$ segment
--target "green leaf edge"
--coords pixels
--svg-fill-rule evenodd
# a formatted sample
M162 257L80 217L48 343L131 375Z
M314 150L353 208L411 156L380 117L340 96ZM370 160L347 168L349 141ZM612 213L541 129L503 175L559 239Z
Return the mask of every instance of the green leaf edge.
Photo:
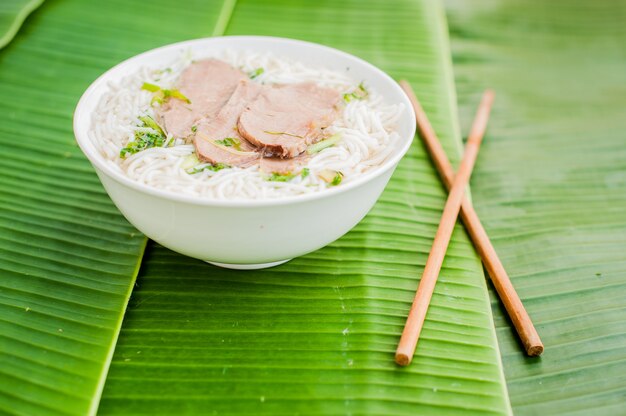
M143 263L148 241L148 238L144 236L143 243L128 287L126 292L123 306L120 310L116 325L115 335L111 339L107 354L102 367L96 388L92 396L91 402L87 415L94 416L97 414L106 381L120 334L123 321L127 310L130 297L135 286L138 274Z
M441 30L439 36L446 40L441 42L443 53L446 58L443 66L450 91L450 107L453 112L452 120L454 133L457 138L455 141L457 148L457 154L462 155L464 151L461 134L456 83L454 75L450 36L450 32L445 8L442 1L439 1L439 10L441 22ZM484 301L488 303L487 312L492 324L490 330L493 339L495 340L494 347L500 362L498 367L500 375L500 384L502 387L502 394L506 402L508 414L512 416L513 412L502 360L502 355L496 331L493 311L491 307L491 299L487 285L487 281L488 277L482 265L482 260L475 249L475 255L479 258L484 278L482 288ZM468 184L465 192L468 199L472 202L470 187ZM416 131L416 136L420 136Z
M32 0L25 4L20 11L16 14L12 24L8 28L6 32L0 38L0 49L1 49L8 45L15 36L21 27L27 17L42 4L43 4L44 0Z

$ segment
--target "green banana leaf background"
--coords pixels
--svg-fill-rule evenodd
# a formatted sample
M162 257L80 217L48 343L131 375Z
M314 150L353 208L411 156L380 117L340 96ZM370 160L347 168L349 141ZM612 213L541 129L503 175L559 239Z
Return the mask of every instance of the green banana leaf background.
M546 350L540 360L525 358L496 297L492 296L495 320L511 401L516 414L553 414L618 415L626 412L626 187L626 3L610 1L526 1L496 2L478 0L469 2L447 1L455 75L463 123L468 127L479 91L489 85L499 93L472 183L472 193L476 208L545 344Z
M0 9L0 35L7 46L0 51L0 146L0 413L13 414L387 414L621 414L626 403L626 344L623 314L626 304L626 120L623 110L626 99L626 7L618 2L460 1L369 0L365 1L203 1L169 2L48 0L26 20L11 42L22 20L39 3L10 1ZM423 147L417 140L374 209L354 230L326 248L272 269L250 272L226 271L180 255L150 242L125 221L107 197L73 139L70 116L81 92L101 73L119 61L151 47L190 38L237 34L285 36L323 43L356 54L413 85L451 159L457 163L461 148L460 124L466 132L482 88L496 89L496 103L472 183L472 199L547 348L542 358L526 358L460 223L455 231L412 366L400 369L393 364L393 353L436 230L446 195Z

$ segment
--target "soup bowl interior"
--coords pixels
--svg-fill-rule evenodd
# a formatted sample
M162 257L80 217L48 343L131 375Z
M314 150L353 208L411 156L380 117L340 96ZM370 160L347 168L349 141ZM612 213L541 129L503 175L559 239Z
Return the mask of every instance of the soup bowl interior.
M321 45L289 39L251 36L237 36L193 40L161 47L130 58L106 72L89 87L79 101L74 116L74 131L78 144L93 166L109 196L127 219L145 235L166 247L183 254L213 263L223 267L250 269L272 266L323 247L340 237L357 224L368 212L381 194L400 160L409 149L415 133L415 118L409 101L396 82L383 72L365 61L343 52ZM166 67L189 50L195 59L220 55L224 50L237 51L269 52L278 57L285 57L315 68L321 67L349 75L357 83L363 81L378 92L387 103L402 103L404 108L396 126L400 138L394 145L393 152L382 165L363 174L344 184L315 193L265 200L220 200L198 197L150 187L130 179L101 155L89 137L93 115L103 94L108 90L110 82L118 80L144 67L158 69Z

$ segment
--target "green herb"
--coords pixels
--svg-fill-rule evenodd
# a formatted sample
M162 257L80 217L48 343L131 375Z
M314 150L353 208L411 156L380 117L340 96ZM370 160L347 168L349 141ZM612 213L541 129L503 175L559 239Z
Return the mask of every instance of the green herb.
M215 172L219 171L223 169L230 168L230 166L226 164L220 163L216 163L218 164L203 164L195 166L185 170L189 174L196 174L207 170Z
M268 181L279 182L286 182L294 178L297 175L290 174L292 173L282 174L274 172L267 179Z
M166 99L170 97L178 99L187 103L187 104L191 104L191 101L177 89L165 89L164 91L163 89L164 97Z
M143 123L140 127L152 129L149 131L135 131L134 139L128 143L125 147L120 150L120 157L123 158L149 148L158 147L162 147L166 140L166 135L157 123L149 116L143 116L139 118Z
M143 116L139 117L139 120L143 122L144 126L147 127L151 128L159 133L164 136L166 136L166 135L161 127L156 122L152 117L145 115L147 116Z
M154 84L144 82L141 89L155 93L150 103L152 104L156 102L161 104L169 98L173 98L178 99L187 103L191 105L191 101L177 89L164 89Z
M303 138L303 136L293 134L285 132L280 132L266 131L262 131L265 133L273 135L285 135L298 138Z
M228 147L233 147L237 150L241 151L241 143L238 138L227 137L222 140L216 140L215 143L219 145L222 145Z
M361 82L355 90L350 93L345 93L343 96L344 101L349 102L353 100L353 99L360 100L366 98L369 94L369 93L366 89L363 84L363 82Z
M191 127L192 132L195 132L193 133L197 132L197 125L196 127L195 125Z
M144 82L141 88L142 89L151 92L156 92L161 90L162 89L158 86L157 85L145 82Z
M337 172L335 176L330 184L331 186L335 186L339 185L342 181L343 175L341 172Z
M126 147L122 148L120 152L120 157L125 158L129 155L134 154L140 151L150 148L155 147L162 147L165 141L165 137L160 134L156 133L146 132L136 132L134 140L128 143Z
M319 172L318 176L323 180L329 184L331 186L335 186L339 185L342 181L344 175L340 172L327 169L326 169Z
M212 145L219 148L224 151L234 154L242 156L250 156L257 155L256 151L245 151L241 150L240 143L238 139L232 137L221 140L214 140L209 138L205 135L199 132L195 137L206 141Z
M251 79L254 79L264 73L264 68L260 67L253 71L248 74Z
M201 163L197 157L195 152L193 152L185 158L181 165L181 168L185 170L186 170L193 167Z
M311 174L309 168L303 168L299 175L293 174L289 172L285 174L274 172L267 178L268 181L279 182L286 182L299 176L304 179Z
M326 148L330 147L334 145L341 140L341 134L337 133L308 147L307 152L309 155L317 153Z

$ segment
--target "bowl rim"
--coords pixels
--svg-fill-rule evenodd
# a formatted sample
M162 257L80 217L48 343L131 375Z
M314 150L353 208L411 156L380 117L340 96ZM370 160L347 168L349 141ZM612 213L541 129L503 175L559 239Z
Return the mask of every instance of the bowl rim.
M234 35L228 36L207 37L187 40L164 45L130 57L110 68L93 81L81 96L73 113L73 130L76 142L85 156L95 168L117 182L133 189L162 199L204 206L229 207L260 207L275 206L306 202L329 197L352 190L372 181L396 166L409 150L416 133L416 122L414 110L408 98L397 82L386 73L377 67L361 58L335 48L312 42L289 38L269 36ZM346 184L321 191L302 195L296 195L270 199L250 200L237 199L233 200L220 200L184 194L152 187L133 180L112 168L98 151L87 133L88 128L83 130L79 129L79 120L92 114L85 114L84 106L94 92L106 79L116 69L142 57L159 54L162 50L178 47L183 47L218 39L225 38L246 41L259 40L276 41L291 44L320 48L329 53L355 60L368 69L386 80L401 93L404 109L409 116L410 129L413 133L409 139L405 141L400 151L384 162L381 166L363 174Z

